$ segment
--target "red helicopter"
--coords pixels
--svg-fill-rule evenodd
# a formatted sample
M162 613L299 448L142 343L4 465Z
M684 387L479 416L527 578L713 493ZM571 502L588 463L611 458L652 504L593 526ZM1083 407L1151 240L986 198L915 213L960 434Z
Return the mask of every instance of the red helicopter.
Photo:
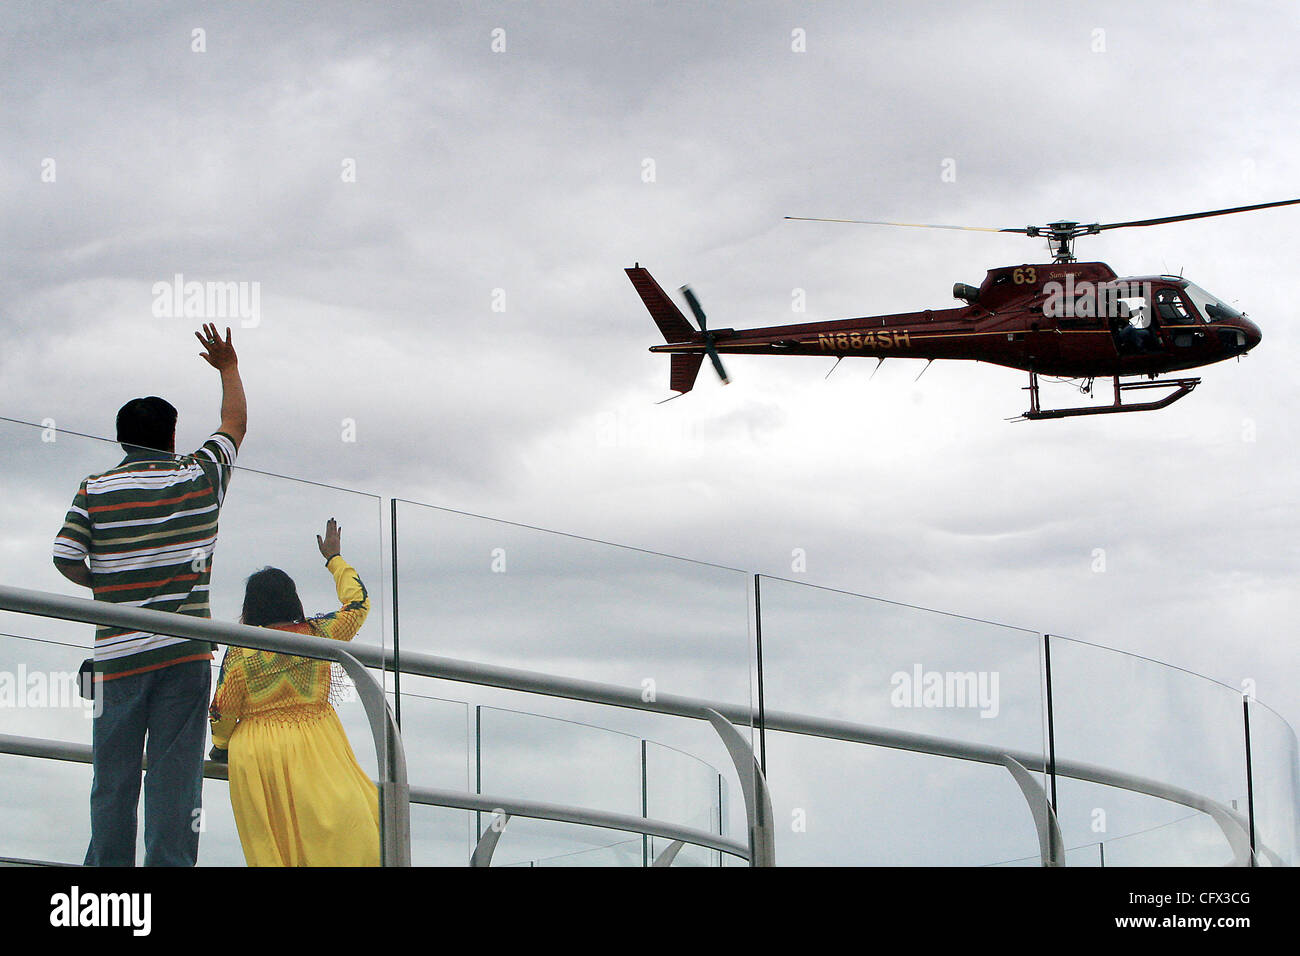
M1053 262L991 268L979 288L957 282L952 291L963 307L750 329L709 329L701 305L688 286L681 289L700 327L694 328L647 270L637 265L625 270L667 342L649 350L671 354L670 387L681 395L691 390L706 355L724 384L728 381L719 353L829 356L837 358L867 356L883 361L888 358L941 359L979 361L1029 371L1030 408L1019 418L1040 419L1151 410L1165 407L1193 391L1200 378L1156 378L1167 373L1193 369L1247 353L1262 339L1259 327L1245 315L1188 280L1173 275L1121 277L1103 262L1077 262L1073 253L1074 239L1112 229L1162 224L1300 203L1294 199L1162 218L1104 224L1061 221L1042 226L1000 229L855 220L796 219L1013 233L1046 238ZM1040 407L1038 375L1082 380L1081 389L1090 394L1095 378L1113 378L1113 404L1051 409ZM1124 394L1147 389L1171 390L1155 400L1124 403Z

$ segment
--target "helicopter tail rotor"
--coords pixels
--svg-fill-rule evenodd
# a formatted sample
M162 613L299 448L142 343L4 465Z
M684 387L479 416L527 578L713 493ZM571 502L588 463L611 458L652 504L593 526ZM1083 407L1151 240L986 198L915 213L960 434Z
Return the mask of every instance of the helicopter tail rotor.
M718 355L715 344L717 333L708 330L706 317L695 294L689 288L683 287L682 291L699 325L698 331L647 270L637 265L625 270L638 294L664 337L666 345L653 347L651 351L671 353L670 388L680 396L693 388L706 354L723 384L727 384L729 379Z
M708 331L706 317L693 291L687 286L683 286L680 290L690 306L700 327L700 331L704 338L705 351L722 383L729 384L729 379L721 362L715 347L714 335Z

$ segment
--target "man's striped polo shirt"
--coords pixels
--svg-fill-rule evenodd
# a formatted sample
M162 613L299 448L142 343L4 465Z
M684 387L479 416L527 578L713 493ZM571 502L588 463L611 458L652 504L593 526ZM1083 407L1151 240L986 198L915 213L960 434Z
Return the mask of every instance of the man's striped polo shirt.
M218 431L192 457L135 449L114 469L84 478L53 547L56 562L79 563L88 556L95 599L210 618L208 596L212 561L218 530L218 516L236 455L235 443L227 434ZM95 670L109 680L188 661L213 659L211 643L103 626L97 628L95 642Z

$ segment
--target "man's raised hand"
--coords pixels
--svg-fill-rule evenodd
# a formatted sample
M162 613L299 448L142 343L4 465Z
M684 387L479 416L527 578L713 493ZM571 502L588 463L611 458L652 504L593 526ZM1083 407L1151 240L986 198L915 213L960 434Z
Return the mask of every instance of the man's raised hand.
M195 331L195 335L206 351L199 355L212 366L219 371L237 367L237 356L231 341L231 330L227 326L225 341L222 341L215 325L211 323L205 323L202 328L202 332Z
M220 431L229 436L237 449L241 446L247 430L247 405L242 382L239 372L237 356L231 341L231 330L227 327L224 343L214 324L204 323L201 332L194 333L206 351L199 355L220 373L222 386L221 424Z

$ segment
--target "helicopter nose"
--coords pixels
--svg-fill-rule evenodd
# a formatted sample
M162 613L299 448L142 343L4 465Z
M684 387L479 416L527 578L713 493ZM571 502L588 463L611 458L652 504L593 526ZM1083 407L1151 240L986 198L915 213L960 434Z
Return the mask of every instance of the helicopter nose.
M1249 319L1243 317L1242 324L1242 331L1244 332L1246 340L1244 347L1244 351L1249 351L1259 344L1262 338L1262 333L1259 327Z

